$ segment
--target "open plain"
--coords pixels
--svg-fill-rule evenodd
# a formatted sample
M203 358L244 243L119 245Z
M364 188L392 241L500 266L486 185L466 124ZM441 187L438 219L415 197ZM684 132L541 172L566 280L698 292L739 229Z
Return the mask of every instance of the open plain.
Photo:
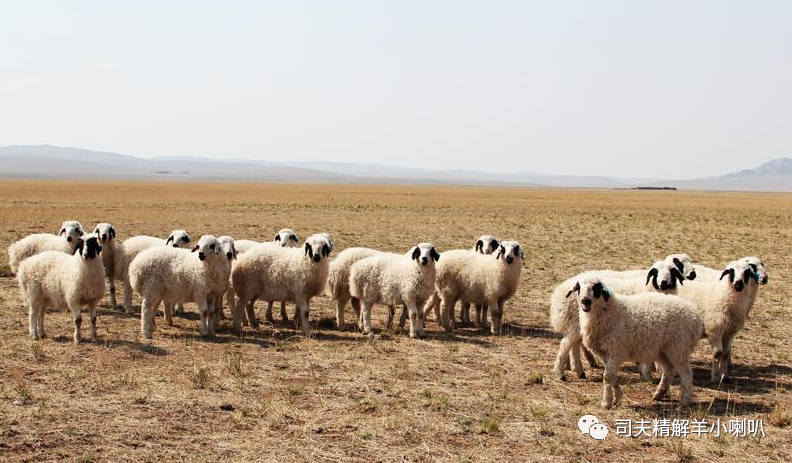
M0 443L0 461L486 461L747 461L792 461L792 194L326 185L32 181L0 182ZM291 226L302 238L322 230L332 234L338 252L353 245L402 252L421 241L431 241L439 251L471 247L480 234L520 241L526 257L520 288L505 310L506 334L497 338L468 327L448 336L430 320L426 340L413 340L401 333L381 333L387 308L375 308L376 337L334 330L332 301L325 297L314 300L310 316L317 329L309 340L280 320L233 337L224 325L215 342L200 339L194 304L169 328L159 317L152 342L140 338L140 319L110 309L106 298L99 312L99 344L71 345L71 320L65 311L47 314L48 339L30 342L26 314L4 252L13 241L33 232L54 232L64 219L77 219L90 231L97 222L112 222L120 240L138 234L165 236L172 228L185 228L194 238L206 233L269 241L278 229ZM642 382L634 366L624 365L622 405L608 412L600 409L602 370L587 369L589 380L556 381L552 371L559 338L548 327L548 297L554 285L583 269L643 267L671 252L688 252L696 261L716 268L739 256L761 255L771 280L761 289L747 326L734 343L733 381L719 386L708 383L711 347L703 340L694 354L695 403L690 409L677 407L679 384L672 385L670 400L652 402L653 384ZM616 419L676 419L762 420L766 437L702 436L617 438ZM579 416L594 413L611 431L606 441L596 441L577 430ZM261 302L256 312L263 321Z

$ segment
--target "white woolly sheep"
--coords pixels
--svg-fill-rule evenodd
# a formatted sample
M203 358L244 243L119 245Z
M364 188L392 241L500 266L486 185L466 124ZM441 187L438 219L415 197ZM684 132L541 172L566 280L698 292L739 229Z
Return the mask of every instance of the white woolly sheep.
M697 276L697 264L694 264L692 260L688 254L680 253L667 255L663 260L668 263L675 265L686 280L695 280ZM641 269L632 269L630 270L620 271L604 270L600 271L599 275L608 278L620 278L637 279L645 275L645 270Z
M234 261L237 259L238 253L236 248L234 239L229 236L222 236L217 239L221 246L221 250L229 261L232 269ZM223 298L221 293L215 300L215 306L213 321L217 329L217 323L220 318L223 318L223 305L222 307ZM229 297L228 301L230 310L234 308L234 300L230 280L230 272L229 275L229 283L225 293Z
M604 360L602 408L610 409L621 401L619 374L622 363L630 360L644 364L658 362L662 369L662 377L653 395L653 399L657 400L665 396L675 375L679 373L682 393L679 405L686 406L691 402L693 375L689 357L704 334L704 323L694 304L677 296L654 293L627 295L615 293L597 276L589 276L574 284L569 290L577 293L581 336L586 347Z
M174 248L185 248L189 247L190 241L190 237L185 230L173 230L168 238L164 239L143 235L134 236L120 243L116 243L114 266L114 273L115 279L124 282L124 306L126 313L132 314L132 299L133 293L131 284L129 278L129 266L136 256L143 251L155 247L159 247L169 245ZM181 303L177 307L177 313L181 313Z
M440 255L430 243L420 243L412 248L406 254L378 253L360 260L351 266L349 277L349 294L360 302L363 321L362 331L366 334L372 334L371 314L372 306L376 303L389 305L389 325L392 324L394 305L401 304L407 307L410 323L410 337L421 337L425 336L423 324L423 307L433 292L436 272L436 262L440 259Z
M569 363L569 357L572 356L572 365L578 378L585 378L580 356L582 341L579 328L577 302L571 295L569 289L576 282L589 277L596 276L601 278L604 283L620 294L635 294L654 290L664 292L675 293L677 289L677 282L682 283L682 274L673 261L663 260L654 263L648 270L644 270L638 278L621 278L618 271L598 270L584 272L568 279L556 286L550 298L550 324L553 330L564 335L560 342L554 369L559 380L565 380L564 372ZM582 349L592 367L596 366L596 361L587 350ZM642 373L645 377L650 373L644 368Z
M523 253L517 241L502 241L495 255L485 255L469 250L454 250L445 252L442 259L437 266L436 289L442 304L441 316L443 328L447 331L452 331L454 326L454 306L457 301L464 303L488 304L491 315L491 334L501 334L504 303L515 294L520 277L523 263ZM430 310L429 303L423 312Z
M323 293L327 279L330 250L330 241L324 236L314 235L305 240L303 249L281 247L264 244L252 248L239 256L232 273L232 281L237 300L234 312L233 327L236 332L240 332L242 325L242 313L251 301L258 299L269 301L293 301L297 306L300 315L295 319L295 323L301 320L303 335L310 336L311 329L308 317L311 298ZM248 314L251 321L256 319Z
M141 310L141 332L147 338L151 338L154 322L154 315L161 301L167 301L172 303L187 302L196 302L200 316L200 331L202 336L214 336L214 325L213 321L214 301L223 295L227 287L231 265L219 242L214 236L204 235L199 240L196 246L190 251L184 249L168 247L156 247L145 250L136 256L129 266L129 276L132 287L144 298Z
M58 251L47 251L34 255L20 263L17 276L22 297L29 310L29 333L33 340L46 337L44 330L44 319L46 308L50 307L62 309L68 307L71 312L74 325L73 340L75 344L80 342L81 320L81 308L88 307L91 326L91 341L97 342L96 323L96 306L103 297L106 289L105 282L105 272L100 255L102 248L97 237L93 235L89 235L84 238L78 238L74 240L76 247L73 255Z
M65 221L56 235L45 233L33 234L19 240L11 245L8 249L9 261L9 265L12 272L16 273L21 262L34 255L46 251L57 251L72 254L76 248L77 240L84 235L84 231L80 223L76 221Z
M747 261L733 261L723 270L719 279L715 281L702 281L690 282L678 291L678 295L694 303L703 316L706 336L710 344L715 349L711 371L711 381L716 382L728 379L728 361L731 355L733 339L744 326L749 312L756 298L759 276Z
M353 264L363 259L374 255L381 254L381 252L373 249L362 247L352 247L340 252L336 258L331 261L329 265L327 291L336 305L336 316L337 326L340 331L346 328L344 311L347 303L351 301L357 320L359 320L361 313L359 300L351 297L350 290L350 271Z
M117 306L115 282L116 278L115 276L116 246L116 229L109 223L97 223L93 232L101 241L102 247L102 251L101 255L107 278L110 292L110 307L114 310Z

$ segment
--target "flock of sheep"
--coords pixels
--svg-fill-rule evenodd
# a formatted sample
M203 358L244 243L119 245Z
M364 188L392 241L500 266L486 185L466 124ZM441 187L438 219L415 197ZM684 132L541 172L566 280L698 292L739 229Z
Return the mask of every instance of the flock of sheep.
M223 314L224 298L231 313L233 332L240 333L243 325L258 327L253 304L258 300L267 302L266 321L272 321L272 304L280 302L281 318L288 322L287 301L295 304L294 325L310 336L309 310L312 298L326 293L335 301L337 329L345 330L345 306L350 303L355 313L357 327L365 334L373 334L371 315L374 304L388 305L388 329L392 328L396 307L402 306L400 327L409 319L410 337L424 337L424 321L431 312L447 332L456 328L455 304L461 302L460 322L470 324L470 305L475 305L475 326L484 328L489 314L491 333L500 335L505 302L516 293L525 257L517 241L500 241L486 234L471 249L449 250L440 254L431 243L419 243L402 255L360 247L347 248L331 260L333 241L327 233L311 235L299 246L300 238L290 229L280 230L271 243L204 235L194 244L185 230L175 230L165 239L138 235L117 243L115 227L100 222L89 235L77 221L65 221L57 234L32 234L9 246L9 260L29 314L29 331L32 339L44 338L44 315L47 308L70 308L74 321L74 343L80 343L81 309L89 309L92 342L97 340L95 308L109 287L110 306L116 308L115 282L124 283L124 310L132 314L132 292L141 295L141 333L151 339L157 309L162 304L166 322L171 325L173 313L183 311L182 303L194 301L200 314L200 335L212 337ZM673 254L643 270L582 272L558 285L550 297L550 322L553 329L563 334L555 364L556 376L565 380L565 369L573 368L579 378L585 378L581 355L595 368L600 358L605 368L602 406L609 409L620 401L618 374L622 362L636 361L647 378L656 364L663 374L653 397L662 398L678 373L682 390L681 404L688 404L692 396L692 371L689 357L701 339L706 337L713 348L712 381L727 378L734 337L744 326L760 285L769 281L762 260L752 256L731 262L721 271L695 264L686 254Z

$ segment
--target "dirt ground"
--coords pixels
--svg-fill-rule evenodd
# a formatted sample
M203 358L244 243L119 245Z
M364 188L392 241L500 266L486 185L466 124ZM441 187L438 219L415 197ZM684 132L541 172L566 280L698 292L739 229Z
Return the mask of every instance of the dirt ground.
M482 233L520 241L527 256L519 290L505 308L506 334L498 338L466 327L449 336L430 321L427 340L413 340L401 333L382 333L370 339L356 332L334 330L331 300L315 298L311 312L316 337L305 339L288 324L278 321L235 337L223 328L215 342L200 339L194 304L170 328L159 318L152 342L141 339L139 318L111 310L106 299L99 313L99 344L71 345L71 320L66 312L47 313L48 339L32 342L27 335L27 315L3 251L0 266L0 461L515 461L792 461L792 323L792 194L778 194L382 186L2 181L0 185L0 249L31 232L56 232L62 220L75 219L91 230L96 222L113 222L120 240L138 234L165 236L173 228L186 228L195 238L206 233L269 241L278 229L291 226L302 237L325 230L333 236L337 252L354 245L401 252L422 241L431 241L439 251L470 247ZM694 354L695 405L680 409L678 383L673 384L670 399L654 403L650 397L656 383L641 382L634 366L626 365L622 373L623 401L615 410L600 410L602 371L587 368L588 380L557 381L551 371L559 339L548 327L548 299L554 285L583 269L642 267L671 252L687 252L699 263L717 268L742 255L761 255L771 280L761 288L749 322L734 342L733 382L719 386L708 383L711 349L704 340ZM708 436L676 438L615 436L616 419L762 420L765 437ZM612 431L604 441L596 441L577 430L579 416L593 413ZM383 328L386 308L375 309L375 327Z

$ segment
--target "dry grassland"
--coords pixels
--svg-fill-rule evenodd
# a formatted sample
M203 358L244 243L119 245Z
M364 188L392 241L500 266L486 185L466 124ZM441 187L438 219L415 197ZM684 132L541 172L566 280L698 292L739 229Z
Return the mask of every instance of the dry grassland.
M792 322L792 195L772 194L374 186L6 181L0 183L0 338L0 461L159 461L639 461L792 461ZM159 320L152 343L141 340L139 319L110 310L105 299L98 321L100 344L70 345L71 321L65 312L47 314L48 339L33 343L27 337L27 318L13 278L8 274L5 250L10 243L32 232L53 232L64 219L78 219L87 228L102 220L115 224L120 240L136 234L163 235L173 228L185 228L195 237L207 233L268 241L281 227L292 227L303 237L322 230L332 234L338 251L356 244L401 252L420 241L432 241L440 251L469 246L483 233L521 241L527 257L519 292L506 308L507 335L497 338L466 327L450 337L429 322L427 340L412 340L400 333L384 333L373 338L332 329L332 305L327 298L316 299L310 315L318 328L314 339L305 339L281 321L235 338L223 329L215 343L199 339L194 306L170 328ZM559 338L548 329L548 297L553 285L582 269L601 267L644 266L671 252L689 252L698 262L717 267L742 255L760 254L769 270L770 284L762 288L748 325L734 343L734 381L719 388L708 384L710 347L703 341L694 355L696 404L690 409L677 409L678 385L671 387L671 401L651 402L652 384L641 382L635 368L628 365L622 375L624 398L619 409L599 410L602 370L589 371L589 380L556 381L551 371ZM685 418L763 419L766 438L616 438L615 419ZM594 441L576 430L579 416L595 413L613 433L603 442ZM377 307L375 325L382 328L387 310Z

